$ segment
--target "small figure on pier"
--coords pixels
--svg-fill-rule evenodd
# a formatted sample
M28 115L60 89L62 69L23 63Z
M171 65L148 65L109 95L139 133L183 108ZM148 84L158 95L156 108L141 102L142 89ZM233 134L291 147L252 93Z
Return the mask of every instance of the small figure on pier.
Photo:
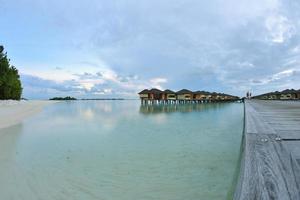
M247 91L246 96L247 99L251 99L252 93L249 91Z

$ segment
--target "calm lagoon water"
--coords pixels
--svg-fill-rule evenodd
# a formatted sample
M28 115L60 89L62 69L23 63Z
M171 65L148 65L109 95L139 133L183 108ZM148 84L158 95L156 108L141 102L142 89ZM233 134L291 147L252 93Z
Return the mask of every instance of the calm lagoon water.
M28 119L21 124L5 129L0 130L0 199L21 200L119 200L215 200L226 199L232 184L238 160L243 126L243 105L239 103L155 106L141 106L139 101L79 101L57 103L46 107L42 112Z

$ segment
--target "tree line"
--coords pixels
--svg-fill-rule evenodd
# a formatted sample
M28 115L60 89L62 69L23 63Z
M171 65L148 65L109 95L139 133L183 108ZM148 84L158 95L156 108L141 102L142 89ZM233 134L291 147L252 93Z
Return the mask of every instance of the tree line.
M66 97L57 97L51 98L48 100L77 100L77 99L73 97L68 96Z
M19 74L17 68L11 65L10 64L10 59L7 58L7 54L8 53L4 52L4 47L0 45L0 99L3 100L7 99L20 100L22 93L22 87Z

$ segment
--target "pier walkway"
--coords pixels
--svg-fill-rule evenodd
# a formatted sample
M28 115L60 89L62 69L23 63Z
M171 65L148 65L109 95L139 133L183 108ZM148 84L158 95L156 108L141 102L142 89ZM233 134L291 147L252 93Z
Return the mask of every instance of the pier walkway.
M300 102L292 101L274 101L252 100L245 100L245 126L242 146L241 159L241 163L238 181L234 197L235 200L295 200L300 200Z

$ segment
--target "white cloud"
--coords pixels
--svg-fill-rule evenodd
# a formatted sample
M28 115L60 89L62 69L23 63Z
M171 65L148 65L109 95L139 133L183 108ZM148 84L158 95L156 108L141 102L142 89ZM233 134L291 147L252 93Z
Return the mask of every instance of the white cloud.
M269 36L271 41L275 43L282 43L291 38L295 33L295 27L292 23L287 17L280 15L272 15L266 18L266 27L269 32Z
M165 78L157 77L159 78L154 78L150 80L151 83L155 85L157 84L166 83L167 81L167 79Z
M288 69L283 71L282 71L273 75L270 80L270 81L274 81L289 77L293 75L295 75L300 72L294 69Z
M252 84L257 85L263 85L270 84L272 82L283 80L293 76L300 75L300 70L294 69L287 69L285 70L274 74L269 77L260 79L255 79L251 80Z
M291 52L294 53L300 53L300 45L297 46L291 49Z
M162 89L162 84L166 83L167 79L158 77L148 80L141 80L135 75L125 76L121 76L110 70L95 73L85 72L81 74L74 74L75 78L67 80L59 81L49 79L45 79L42 77L35 76L23 74L21 75L24 88L24 92L25 96L31 94L32 91L44 91L44 94L38 96L43 96L44 98L48 98L53 96L64 95L72 95L76 97L93 97L96 95L104 97L118 97L137 98L137 92L145 88L155 87L156 88Z
M167 79L166 78L158 77L156 78L154 78L150 80L150 85L151 87L159 89L163 89L162 84L167 83Z
M300 63L300 38L299 34L300 20L300 2L293 0L228 0L225 4L223 0L200 1L192 0L166 0L138 1L134 0L118 1L92 0L87 3L75 1L66 9L69 4L68 0L39 1L29 0L20 4L14 0L6 1L0 20L2 27L1 38L8 49L8 54L21 73L33 75L37 79L28 78L23 90L28 91L27 87L40 92L39 86L34 84L43 84L45 88L51 88L43 92L51 94L58 91L68 92L81 95L96 95L127 96L136 97L136 91L151 87L176 89L187 88L193 90L204 90L217 91L241 95L245 94L245 89L262 90L268 91L278 87L288 86L298 87L295 78L298 74ZM59 66L59 70L54 69ZM12 26L14 30L12 35Z

